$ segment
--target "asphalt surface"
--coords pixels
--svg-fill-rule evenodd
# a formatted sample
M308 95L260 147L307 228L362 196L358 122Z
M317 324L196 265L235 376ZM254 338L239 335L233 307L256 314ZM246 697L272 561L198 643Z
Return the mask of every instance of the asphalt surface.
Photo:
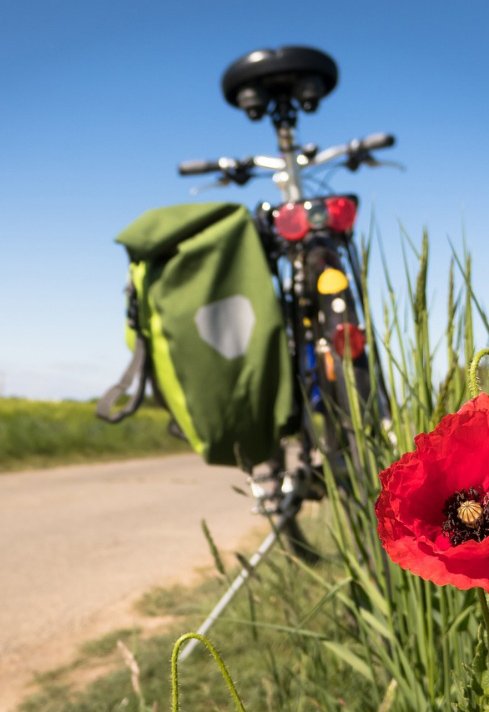
M117 626L127 616L134 598L152 586L190 581L197 569L211 564L208 545L201 531L200 521L205 519L220 549L232 551L247 533L261 524L249 513L251 501L233 492L232 485L244 488L244 474L235 469L208 467L193 455L69 467L0 475L0 712L8 712L33 672L59 664L76 642Z

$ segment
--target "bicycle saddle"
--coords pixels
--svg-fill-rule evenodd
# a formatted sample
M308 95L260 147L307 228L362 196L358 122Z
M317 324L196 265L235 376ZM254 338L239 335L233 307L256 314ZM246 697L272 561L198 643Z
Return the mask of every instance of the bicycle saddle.
M299 46L286 46L274 50L266 49L250 52L232 63L223 74L221 85L226 100L232 105L244 109L251 119L259 119L267 112L270 102L296 102L304 111L313 111L318 107L319 101L331 92L336 85L338 77L337 65L331 57L321 51L312 48Z

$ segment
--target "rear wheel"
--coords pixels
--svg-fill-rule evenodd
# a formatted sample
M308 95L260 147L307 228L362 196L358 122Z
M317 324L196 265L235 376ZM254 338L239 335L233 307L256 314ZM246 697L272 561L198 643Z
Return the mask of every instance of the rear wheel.
M313 269L310 289L315 292L316 311L312 325L316 350L316 370L321 400L318 410L322 412L324 424L324 454L327 456L338 483L348 490L346 459L350 459L360 479L362 479L357 437L359 428L363 428L369 419L369 409L372 404L369 367L364 334L360 327L354 296L337 255L318 249L311 258ZM329 273L333 274L330 282L323 277Z
M345 458L349 457L355 470L360 477L362 468L359 452L356 428L361 427L364 433L368 417L367 411L371 400L370 383L367 360L363 358L361 364L350 363L353 377L352 389L354 393L350 392L345 371L346 365L341 357L335 356L335 380L333 384L334 399L330 408L330 415L325 420L326 439L332 437L334 445L330 458L333 470L337 476L339 484L349 489L348 485ZM334 414L335 422L331 424L331 409ZM355 416L353 409L357 411Z

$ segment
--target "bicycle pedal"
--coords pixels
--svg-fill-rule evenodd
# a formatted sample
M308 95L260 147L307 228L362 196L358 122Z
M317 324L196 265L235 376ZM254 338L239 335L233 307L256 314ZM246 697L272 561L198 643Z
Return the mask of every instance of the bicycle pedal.
M251 513L256 514L268 516L273 516L281 513L280 509L277 505L273 506L268 505L264 506L264 502L260 502L255 506L251 509Z
M270 482L274 482L278 479L276 474L270 472L256 475L253 475L248 478L248 483L256 482L254 483Z
M306 467L302 467L284 477L282 488L283 495L289 495L294 493L302 500L320 501L326 496L326 489L321 465L309 465Z
M277 486L272 489L268 489L263 487L261 483L250 482L250 487L252 496L257 500L267 500L275 498L279 495L279 490Z

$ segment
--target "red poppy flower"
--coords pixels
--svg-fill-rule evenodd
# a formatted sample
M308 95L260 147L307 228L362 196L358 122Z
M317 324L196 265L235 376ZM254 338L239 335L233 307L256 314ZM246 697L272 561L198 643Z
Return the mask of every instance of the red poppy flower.
M415 439L416 450L405 455L380 474L382 490L376 504L379 536L384 547L391 559L402 567L438 585L450 584L460 589L480 587L489 592L489 395L481 394L464 405L457 413L445 416L432 433L418 435Z

